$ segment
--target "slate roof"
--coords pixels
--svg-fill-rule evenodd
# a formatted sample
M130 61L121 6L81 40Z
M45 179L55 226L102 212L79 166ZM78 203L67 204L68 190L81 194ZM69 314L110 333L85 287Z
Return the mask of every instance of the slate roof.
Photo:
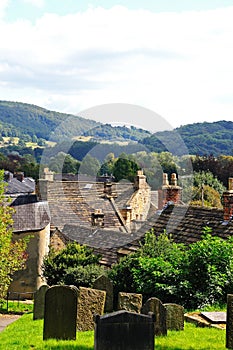
M165 231L171 235L175 242L180 243L189 244L201 239L202 231L205 226L212 228L212 234L219 237L226 238L233 234L233 221L223 222L223 210L212 208L211 209L198 207L177 205L169 205L161 212L157 212L146 221L139 230L130 234L110 230L102 229L90 230L90 228L71 225L66 225L62 232L65 237L80 244L84 244L94 249L94 252L102 254L102 264L110 265L118 260L120 256L123 256L137 250L146 233L152 228L157 236Z
M175 242L189 244L195 242L201 238L203 228L207 226L211 228L213 236L218 236L222 238L226 238L231 235L233 235L233 222L232 218L229 222L224 222L223 217L223 209L211 208L205 208L192 206L172 205L168 205L159 216L156 214L150 218L146 224L140 229L144 231L150 227L153 227L155 233L159 234L165 231L172 236Z
M118 260L118 249L125 245L129 244L140 238L141 234L140 232L138 237L138 232L129 234L118 231L98 228L92 228L83 226L73 225L65 225L62 232L66 240L75 241L82 245L86 245L91 248L97 253L102 255L101 263L103 264L110 265L114 263Z
M122 224L117 213L116 208L110 200L104 195L104 183L89 182L81 181L52 181L47 183L47 202L48 200L51 216L51 224L61 230L67 223L75 225L87 226L91 226L91 214L97 209L103 210L104 215L104 226L110 228L117 230L121 228ZM133 191L132 183L126 187L123 186L119 192L119 197L122 205L125 203L126 199Z
M20 181L16 178L14 177L5 183L7 183L7 185L5 189L5 193L6 195L10 195L27 194L35 192L35 183L34 179L26 177L23 181Z
M42 202L30 202L25 204L17 205L16 206L12 205L15 211L13 214L13 232L16 233L31 231L37 231L42 229L46 227L50 222L50 217L48 203L40 201Z

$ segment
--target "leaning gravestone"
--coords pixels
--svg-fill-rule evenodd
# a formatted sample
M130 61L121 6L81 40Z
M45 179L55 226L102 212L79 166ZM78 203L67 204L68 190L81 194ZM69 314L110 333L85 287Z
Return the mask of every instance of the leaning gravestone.
M76 330L77 308L77 303L78 289L73 286L53 286L46 291L45 298L44 328L43 339L46 340L51 338L63 340L76 340Z
M166 309L166 324L167 330L172 330L179 331L184 330L184 308L180 305L169 303L165 304L164 305Z
M97 350L154 350L154 323L153 315L142 315L122 310L113 313L102 316L97 315L95 318L96 325L95 326L95 342L94 349Z
M98 314L103 316L106 296L106 292L104 291L88 288L83 287L79 287L78 292L78 296L77 319L77 330L84 331L93 330L95 325L94 320L94 315Z
M94 289L102 290L106 291L106 296L105 307L104 311L107 312L112 312L113 310L113 284L111 280L107 277L103 275L102 275L95 280L93 286Z
M35 292L34 296L34 300L33 315L33 320L42 319L44 318L44 313L45 299L45 295L50 286L47 285L43 285Z
M232 294L228 294L227 297L227 305L226 328L226 348L233 349L233 296Z
M140 313L140 312L142 305L142 296L141 294L131 293L119 292L118 297L118 310L125 310L131 312Z
M141 313L143 314L147 314L151 312L155 315L154 332L155 335L167 335L166 316L166 308L158 298L153 297L149 299L148 299L141 309Z

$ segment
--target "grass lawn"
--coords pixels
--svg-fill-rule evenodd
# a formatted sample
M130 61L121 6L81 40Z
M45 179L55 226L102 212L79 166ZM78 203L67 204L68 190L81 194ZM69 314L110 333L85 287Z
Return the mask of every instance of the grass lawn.
M94 332L78 332L76 341L58 341L51 339L52 340L43 341L43 321L39 320L33 321L33 313L29 313L24 315L18 320L7 327L4 331L0 333L0 349L7 350L40 349L49 349L53 350L57 349L74 350L94 350ZM155 350L206 350L225 349L225 331L213 328L199 328L194 325L186 323L184 331L177 332L173 331L169 331L167 337L157 337L155 340Z

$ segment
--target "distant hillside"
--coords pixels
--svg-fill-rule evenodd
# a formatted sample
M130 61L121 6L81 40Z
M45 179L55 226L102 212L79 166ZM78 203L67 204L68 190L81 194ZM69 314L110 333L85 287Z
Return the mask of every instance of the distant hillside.
M109 140L113 141L116 140L118 141L122 139L122 140L126 140L139 141L151 135L152 134L148 131L134 127L134 126L129 127L121 126L115 126L113 127L109 124L104 124L97 126L83 133L84 136L91 136L95 141L104 140Z
M23 103L15 102L0 101L0 137L17 138L25 142L31 141L40 144L38 141L47 140L58 142L69 140L74 137L84 136L83 141L95 142L108 141L116 142L114 141L138 142L146 147L150 150L156 152L167 151L166 142L163 143L159 140L172 140L173 148L173 153L179 154L180 150L176 142L177 133L181 136L187 147L189 154L198 155L212 155L217 156L221 154L229 155L233 155L233 122L227 121L222 121L211 123L196 123L183 126L171 131L158 132L152 136L148 131L133 127L119 126L113 127L109 124L102 124L92 120L77 116L52 111L33 105Z
M24 135L35 136L47 140L50 138L54 141L59 141L56 139L61 136L65 138L80 135L85 131L99 125L97 122L80 117L67 114L50 111L40 107L33 105L23 103L15 102L0 101L0 136L21 137ZM54 133L55 129L59 126L59 130L56 130L56 136ZM69 124L64 122L69 119Z
M195 155L212 155L217 156L222 154L227 155L233 155L233 122L227 121L218 121L220 122L206 123L208 122L200 123L196 123L183 126L177 128L173 131L169 131L159 132L149 137L145 138L142 142L149 150L157 152L167 151L166 147L159 139L163 140L174 139L175 142L177 132L181 136L190 154ZM174 153L179 154L179 150L174 149Z
M16 102L0 101L0 136L5 137L17 137L25 139L36 137L36 138L58 142L65 139L83 135L84 136L90 136L93 141L109 140L113 141L126 140L138 141L151 134L147 131L133 127L129 128L125 126L119 127L113 127L108 124L105 125L92 120L70 114L66 114L48 110L34 105Z

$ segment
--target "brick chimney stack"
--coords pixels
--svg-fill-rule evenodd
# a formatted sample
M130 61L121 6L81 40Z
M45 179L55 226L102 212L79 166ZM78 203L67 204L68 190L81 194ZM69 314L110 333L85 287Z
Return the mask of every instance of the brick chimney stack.
M228 221L232 218L233 214L233 179L232 177L228 179L228 190L223 193L223 198L224 216L224 221Z
M158 194L159 196L158 205L158 209L161 210L168 202L172 202L175 204L179 204L181 201L181 197L182 189L181 187L177 185L177 180L176 173L172 173L171 176L171 180L169 185L168 176L165 172L163 175L163 185L161 191L160 189Z

